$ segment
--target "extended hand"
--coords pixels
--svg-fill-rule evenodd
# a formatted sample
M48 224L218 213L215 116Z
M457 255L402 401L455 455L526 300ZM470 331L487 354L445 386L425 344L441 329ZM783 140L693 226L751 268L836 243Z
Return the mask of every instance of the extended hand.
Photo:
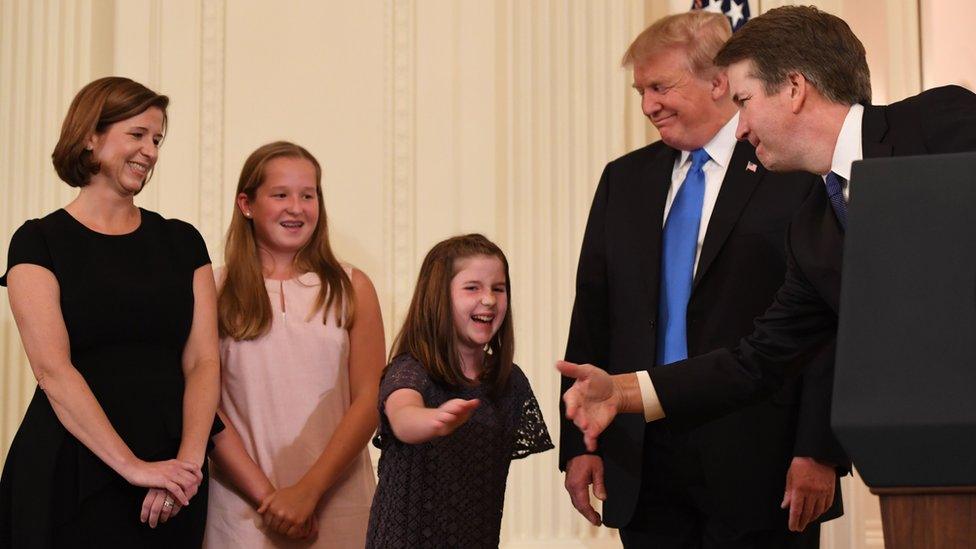
M445 402L437 408L432 410L431 418L433 431L436 436L445 436L451 433L466 422L480 403L478 399L467 400L461 399L452 399Z
M593 495L601 501L606 501L606 492L604 482L604 470L602 458L598 456L585 454L570 459L566 466L565 487L571 498L573 506L591 523L596 526L601 525L601 516L591 505L589 485L593 485Z
M599 368L588 364L579 365L559 360L555 366L565 376L575 379L574 384L563 394L563 400L566 406L566 416L583 432L586 448L591 452L596 450L598 437L606 428L621 409L622 398L619 389L611 376Z
M791 531L799 532L804 530L809 523L815 520L831 506L834 496L836 472L833 466L820 463L810 457L794 457L787 474L786 487L784 497L781 508L790 510L788 526Z
M272 493L263 500L257 512L262 515L265 523L269 529L292 538L300 538L308 536L310 532L309 521L318 501L319 496L300 483L295 485L279 489Z
M189 504L189 499L195 495L202 480L202 473L199 466L188 462L175 459L153 462L138 461L121 474L132 485L149 488L161 488L172 494L181 505L185 506Z

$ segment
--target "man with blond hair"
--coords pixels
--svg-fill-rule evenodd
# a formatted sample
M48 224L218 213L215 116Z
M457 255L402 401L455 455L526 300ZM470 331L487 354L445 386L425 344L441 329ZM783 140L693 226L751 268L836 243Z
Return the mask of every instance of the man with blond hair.
M634 87L641 96L643 112L660 133L661 140L615 160L606 166L592 205L579 260L576 296L566 354L567 361L596 364L616 374L668 367L671 362L729 345L751 332L753 318L763 312L783 280L787 264L783 246L788 220L820 181L806 174L772 174L761 167L751 144L736 142L737 111L729 92L726 72L711 61L732 33L726 17L698 11L662 18L639 35L624 55L623 64L633 70ZM565 419L561 425L560 467L566 471L566 488L576 509L592 523L618 527L625 547L704 547L745 548L818 547L820 522L841 515L838 474L849 469L848 461L829 429L830 349L823 349L805 376L785 386L774 398L715 421L691 428L679 422L646 423L638 416L619 416L602 436L599 452L588 453L579 431ZM590 504L590 486L597 498L605 501L602 518ZM564 392L572 381L564 378Z

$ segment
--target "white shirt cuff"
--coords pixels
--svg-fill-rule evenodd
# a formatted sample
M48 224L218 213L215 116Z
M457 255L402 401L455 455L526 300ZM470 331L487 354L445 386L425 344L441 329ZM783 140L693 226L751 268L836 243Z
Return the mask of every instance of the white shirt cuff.
M641 396L645 421L649 422L664 418L665 415L659 399L648 372L644 370L636 372L636 376Z

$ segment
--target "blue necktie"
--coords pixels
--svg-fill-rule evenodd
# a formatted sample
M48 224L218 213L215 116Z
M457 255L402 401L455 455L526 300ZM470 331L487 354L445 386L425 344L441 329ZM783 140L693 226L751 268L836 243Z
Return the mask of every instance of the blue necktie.
M692 165L674 199L665 224L662 241L662 256L657 339L657 365L667 364L687 358L687 336L686 315L692 287L694 267L705 186L704 165L710 158L703 148L691 152Z
M825 181L828 198L831 204L842 229L846 232L847 214L847 205L843 195L843 187L847 180L832 171L827 174Z

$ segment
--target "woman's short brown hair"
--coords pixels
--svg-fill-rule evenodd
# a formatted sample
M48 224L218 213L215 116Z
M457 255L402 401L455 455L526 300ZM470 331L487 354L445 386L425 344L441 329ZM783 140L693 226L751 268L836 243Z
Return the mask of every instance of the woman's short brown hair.
M159 108L163 113L163 128L166 128L166 110L169 100L167 96L158 94L139 83L125 77L106 77L95 80L83 87L74 98L65 117L58 142L52 154L53 164L60 178L72 187L83 187L89 183L92 175L98 173L100 166L94 159L92 151L87 149L87 141L91 135L103 132L112 124L140 114L151 107Z

